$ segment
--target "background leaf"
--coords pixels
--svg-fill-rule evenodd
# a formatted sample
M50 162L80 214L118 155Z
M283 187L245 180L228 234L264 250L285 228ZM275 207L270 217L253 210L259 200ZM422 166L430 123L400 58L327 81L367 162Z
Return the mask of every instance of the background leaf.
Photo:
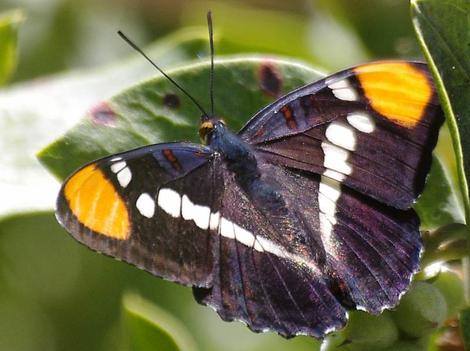
M12 74L17 64L17 43L18 29L20 24L24 19L23 11L18 10L13 10L8 12L0 13L0 86L6 83Z
M135 351L196 351L195 343L185 327L176 319L168 313L150 302L143 299L139 295L129 293L124 295L123 300L123 334L127 336L127 340L130 350Z
M470 33L469 29L470 7L470 2L463 0L412 0L412 10L413 20L417 34L431 68L447 118L447 122L452 136L454 148L457 156L457 167L459 171L460 187L464 202L467 221L470 217L470 205L468 193L468 180L470 176L470 145L467 141L470 137L470 71Z
M460 320L460 325L462 337L465 346L465 350L469 350L470 348L470 307L468 307L461 311L459 318Z
M116 93L132 83L153 76L155 72L150 65L140 57L133 56L111 66L101 67L87 71L76 71L32 82L17 84L0 91L0 163L2 170L0 174L0 194L10 201L0 201L0 221L3 216L28 211L53 209L59 185L40 165L35 156L39 147L58 137L83 117L92 105ZM194 28L190 30L182 30L168 36L149 46L148 51L163 67L180 64L191 59L197 54L207 54L207 31Z
M448 128L444 125L441 129L439 136L438 143L435 149L432 163L429 175L427 176L426 185L423 192L418 198L414 207L420 218L420 230L433 230L449 224L465 222L465 216L461 196L457 189L459 184L458 177L456 170L456 159L453 150L451 137Z
M79 166L96 158L148 144L160 142L182 140L199 142L197 130L201 112L169 82L161 77L158 77L134 86L92 109L85 119L59 139L39 153L39 158L44 165L61 180ZM238 131L252 115L275 99L272 91L263 91L263 78L260 72L263 67L268 69L278 80L279 85L274 94L281 95L322 76L319 72L301 63L277 58L257 57L248 57L226 58L217 61L215 68L215 112L224 119L232 130ZM208 63L198 63L169 72L172 77L195 97L208 111L208 88L209 67ZM167 100L170 95L177 103L168 104Z
M380 58L399 57L408 58L421 56L419 45L416 41L409 15L409 2L400 0L375 1L353 0L315 0L321 4L321 8L335 16L338 21L345 24L354 33L356 33L367 53L372 57Z
M255 334L242 324L237 322L229 323L222 321L214 311L195 302L190 289L155 277L130 265L96 253L79 244L58 225L52 212L10 216L2 220L0 228L0 350L17 351L52 351L57 350L80 351L127 351L123 346L121 317L123 293L131 291L160 306L183 323L196 340L199 350L210 351L256 351L260 350L281 351L302 350L317 351L321 343L309 337L299 337L287 340L273 333Z
M464 221L464 217L458 194L455 191L455 185L441 158L435 156L433 159L430 173L427 179L425 190L418 200L415 206L421 221L421 230L430 230L435 229L447 224Z
M296 13L280 9L266 8L255 8L246 3L217 1L208 2L186 2L183 8L182 16L185 22L203 24L201 14L209 8L214 12L215 33L223 38L217 48L217 52L225 54L247 52L276 54L299 58L316 65L332 71L358 62L369 60L368 52L355 33L344 26L332 16L324 8L318 7L314 9L304 5L305 9ZM240 26L240 19L243 19L243 26Z

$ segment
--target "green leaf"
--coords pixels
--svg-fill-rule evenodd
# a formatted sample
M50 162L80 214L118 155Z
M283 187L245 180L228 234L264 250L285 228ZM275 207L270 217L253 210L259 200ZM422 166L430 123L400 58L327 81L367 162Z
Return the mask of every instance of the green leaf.
M458 196L455 192L452 180L442 162L438 157L434 157L430 173L428 177L425 189L423 193L419 198L415 206L420 218L422 230L429 230L437 228L450 223L459 222L463 221L463 216L461 207Z
M141 57L136 54L110 66L100 67L87 71L76 71L47 78L43 78L39 81L17 84L0 91L0 164L2 168L0 180L0 194L10 200L0 202L0 218L7 215L27 211L53 209L58 188L58 184L54 182L37 160L35 154L41 147L63 134L67 129L76 124L91 106L135 82L155 75L155 70ZM180 64L194 58L199 53L207 53L207 30L194 28L179 31L164 38L149 46L147 52L163 67ZM116 41L120 40L116 35Z
M469 25L470 11L470 3L466 0L412 0L411 5L414 26L435 80L452 137L454 149L457 157L457 168L459 172L460 188L463 198L467 223L470 219L470 205L468 193L468 181L470 174L470 119L470 29Z
M131 351L144 351L148 350L157 351L194 351L197 349L194 341L182 323L165 311L154 304L141 298L140 296L127 293L123 299L123 324L124 332L127 337L127 341Z
M408 1L375 1L353 0L310 0L319 4L347 25L357 34L370 53L372 57L383 58L400 56L407 58L419 56L419 46L416 42L411 22L409 16L409 5Z
M41 162L54 174L62 179L79 166L99 157L151 143L181 140L199 142L197 128L201 112L167 80L160 76L151 80L135 85L101 104L93 110L76 126L59 139L40 152L38 156ZM215 66L215 112L224 119L231 129L236 131L242 127L251 115L274 100L273 94L278 96L319 78L322 74L298 62L280 59L256 57L225 58L218 61ZM188 91L208 110L208 91L209 63L197 63L170 72L171 76ZM267 91L261 88L263 80L260 74L261 67L272 69L275 76L279 78L279 91ZM169 96L178 102L170 104L165 103Z
M220 53L247 53L251 52L276 54L299 58L331 70L342 68L370 59L357 36L334 18L314 4L311 11L296 11L281 10L274 6L262 8L253 3L245 2L211 1L210 7L214 15L215 36L221 36L220 44L215 49ZM205 19L200 15L207 10L207 3L189 1L184 3L182 18L185 22L201 24ZM279 7L290 6L287 2ZM240 19L243 19L243 25L240 25Z
M470 307L468 307L461 311L459 316L460 322L460 327L462 338L464 342L465 348L465 350L470 350Z
M7 82L16 67L17 61L17 39L19 24L24 20L24 16L22 10L13 10L0 14L0 86Z

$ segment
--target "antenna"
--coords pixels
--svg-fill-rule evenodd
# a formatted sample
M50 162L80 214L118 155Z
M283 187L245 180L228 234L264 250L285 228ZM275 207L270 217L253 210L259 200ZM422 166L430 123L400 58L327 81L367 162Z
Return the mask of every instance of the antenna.
M208 115L199 103L183 88L175 81L169 76L158 66L144 53L142 49L141 49L130 39L122 32L119 30L117 33L123 40L135 50L139 53L166 78L173 84L191 100L198 108L202 113L204 116L208 116Z
M209 91L211 106L211 114L213 117L214 113L214 98L213 94L214 88L214 52L213 31L212 15L211 11L208 11L207 16L207 20L209 33L210 49L211 60L210 79Z

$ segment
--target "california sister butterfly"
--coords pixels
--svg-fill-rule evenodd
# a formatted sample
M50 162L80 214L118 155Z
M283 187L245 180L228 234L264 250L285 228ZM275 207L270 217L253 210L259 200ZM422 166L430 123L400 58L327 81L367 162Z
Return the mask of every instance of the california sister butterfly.
M253 331L274 331L286 337L303 334L319 338L346 325L348 309L360 309L375 314L396 305L418 268L422 245L419 229L419 218L411 206L422 191L443 116L430 74L425 64L405 61L385 61L359 65L334 74L289 93L255 114L238 133L234 133L214 112L208 113L182 87L162 72L202 110L199 131L203 144L176 142L151 145L99 159L81 167L64 182L57 201L57 219L72 236L90 248L133 264L159 277L192 287L197 302L213 307L223 319L244 321ZM145 54L121 33L122 37L149 60ZM209 13L210 42L213 54L212 27Z

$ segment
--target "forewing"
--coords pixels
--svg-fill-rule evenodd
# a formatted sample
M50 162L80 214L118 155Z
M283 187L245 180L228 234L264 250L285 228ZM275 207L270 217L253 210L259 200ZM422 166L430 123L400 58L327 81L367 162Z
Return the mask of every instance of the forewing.
M443 122L443 116L430 75L425 64L396 61L389 61L361 65L336 74L300 89L282 98L252 118L240 133L241 138L254 145L260 157L272 163L330 177L360 192L388 205L403 209L408 209L423 189L426 176L430 167L431 153L436 143L439 128Z
M153 145L108 157L91 163L78 170L68 178L62 187L57 202L57 219L73 237L92 249L135 265L155 275L187 285L210 286L213 267L213 245L209 227L210 215L212 211L218 211L219 200L216 192L221 191L221 180L217 173L216 158L208 148L199 145L184 143L170 143Z

